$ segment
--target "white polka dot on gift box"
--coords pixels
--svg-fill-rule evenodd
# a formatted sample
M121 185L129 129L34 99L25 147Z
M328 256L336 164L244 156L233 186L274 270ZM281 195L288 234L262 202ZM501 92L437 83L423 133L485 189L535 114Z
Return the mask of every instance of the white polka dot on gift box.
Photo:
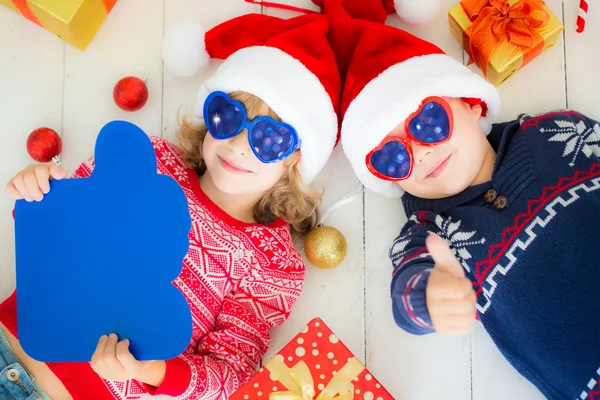
M346 363L355 358L335 334L331 332L323 322L317 320L312 322L286 346L277 356L290 368L299 362L304 361L309 366L314 380L315 388L319 392L323 390L329 382ZM359 400L388 400L393 399L366 369L352 381L355 387L354 399ZM259 373L269 377L266 381L262 379L253 385L253 393L248 394L243 399L268 399L270 393L278 391L288 391L269 370L262 368Z

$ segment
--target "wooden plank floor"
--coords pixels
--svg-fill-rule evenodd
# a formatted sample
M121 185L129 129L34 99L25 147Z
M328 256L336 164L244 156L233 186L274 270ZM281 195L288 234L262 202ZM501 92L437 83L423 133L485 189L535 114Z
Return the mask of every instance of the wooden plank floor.
M61 132L64 142L63 163L71 171L92 153L96 134L107 121L124 118L139 125L148 133L175 140L177 110L182 106L188 111L192 109L199 86L218 64L213 62L207 74L193 79L179 79L164 70L161 58L161 40L164 32L175 20L188 19L210 27L227 19L250 12L259 12L286 17L293 14L249 4L241 0L120 0L88 49L80 52L6 8L0 7L0 179L3 184L18 170L30 162L25 149L25 141L30 131L41 126L49 126ZM332 214L327 223L343 231L348 241L348 256L341 266L327 272L309 266L304 292L287 323L274 331L270 356L279 349L314 316L321 316L357 356L397 399L412 400L432 399L467 400L543 399L542 395L514 371L502 357L480 325L469 335L455 340L436 336L416 337L403 332L393 323L389 293L391 268L387 255L388 247L406 219L399 201L386 199L367 191L363 196ZM600 7L591 3L586 30L582 35L574 32L578 2L574 0L548 0L547 4L565 25L565 31L556 45L500 86L503 104L502 119L511 119L522 113L535 113L564 108L578 109L596 119L600 118L600 106L597 97L600 92L600 46ZM14 245L11 214L12 205L5 195L0 197L0 298L6 297L14 288ZM338 148L318 180L326 189L323 207L327 206L357 187L358 182L342 152ZM146 78L150 89L149 103L137 113L124 113L112 102L112 86L127 74ZM461 48L449 34L446 13L442 12L431 24L417 28L405 26L392 16L388 22L436 43L452 56L465 61ZM311 0L283 0L288 4L311 8ZM51 233L52 227L40 226L40 240ZM455 0L443 0L443 10L454 4Z

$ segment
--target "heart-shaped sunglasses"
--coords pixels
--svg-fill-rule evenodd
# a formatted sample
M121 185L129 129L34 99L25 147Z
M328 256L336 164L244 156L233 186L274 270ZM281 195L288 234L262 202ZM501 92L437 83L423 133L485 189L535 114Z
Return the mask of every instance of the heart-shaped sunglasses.
M242 103L232 99L225 92L215 91L208 96L204 104L204 121L211 136L219 140L227 139L237 135L245 128L248 132L248 140L251 148L256 157L263 163L272 163L284 160L300 147L300 142L296 130L290 125L282 122L278 122L267 116L260 116L248 122L246 109Z
M381 179L392 181L399 181L407 179L412 173L414 161L410 143L415 142L424 146L433 146L450 140L453 129L453 115L449 103L441 97L428 97L421 104L418 110L410 115L405 122L405 137L391 136L386 137L381 143L366 156L366 164L371 173Z

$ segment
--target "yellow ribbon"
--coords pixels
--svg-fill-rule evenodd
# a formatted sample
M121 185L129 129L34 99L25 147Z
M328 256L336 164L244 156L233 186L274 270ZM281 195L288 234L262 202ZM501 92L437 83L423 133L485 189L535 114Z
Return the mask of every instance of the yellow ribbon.
M314 385L314 381L310 370L304 361L299 362L290 368L285 365L282 357L278 355L268 362L265 366L279 382L284 385L288 391L273 392L269 396L269 400L352 400L354 397L354 387L351 381L358 376L365 368L356 358L350 359L337 373L329 382L320 394L315 398L316 392Z

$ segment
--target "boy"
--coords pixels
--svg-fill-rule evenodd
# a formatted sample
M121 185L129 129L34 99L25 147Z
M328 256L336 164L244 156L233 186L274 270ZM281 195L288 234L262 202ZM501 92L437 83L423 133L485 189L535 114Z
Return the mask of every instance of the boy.
M410 333L465 334L478 317L504 356L549 399L587 399L597 390L600 371L600 347L596 341L600 330L600 267L600 247L595 243L600 232L600 124L574 111L555 112L535 117L523 115L513 121L492 125L500 107L497 89L434 46L403 31L379 23L340 17L343 12L337 2L336 16L326 2L325 12L333 20L331 38L340 66L349 65L342 97L342 144L354 170L365 186L383 195L401 197L408 220L389 251L394 268L391 290L395 322Z

